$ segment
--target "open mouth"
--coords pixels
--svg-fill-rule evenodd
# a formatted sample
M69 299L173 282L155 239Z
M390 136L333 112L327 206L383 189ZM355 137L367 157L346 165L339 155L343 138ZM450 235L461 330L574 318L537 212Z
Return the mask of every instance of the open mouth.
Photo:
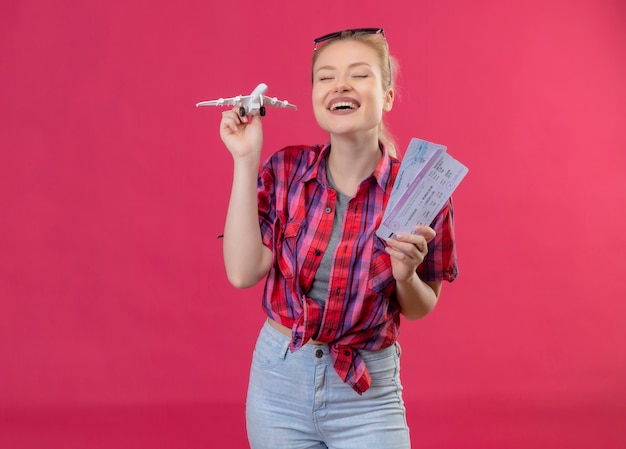
M341 102L336 102L330 105L329 109L330 111L345 110L353 110L358 109L359 105L353 102L345 101L339 101Z

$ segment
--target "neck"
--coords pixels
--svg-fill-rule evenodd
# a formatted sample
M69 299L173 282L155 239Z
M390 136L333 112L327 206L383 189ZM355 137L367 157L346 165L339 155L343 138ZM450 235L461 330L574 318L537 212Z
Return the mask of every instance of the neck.
M331 138L331 149L328 160L328 169L337 188L343 193L351 197L355 194L361 182L372 174L382 156L378 143L378 139L363 139L359 141L346 139Z

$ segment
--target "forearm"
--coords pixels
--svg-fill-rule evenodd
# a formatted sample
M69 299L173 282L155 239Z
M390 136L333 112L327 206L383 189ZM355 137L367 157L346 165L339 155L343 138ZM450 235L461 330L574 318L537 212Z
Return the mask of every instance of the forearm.
M258 157L235 159L232 188L225 225L223 246L225 267L229 281L236 287L241 288L251 287L256 284L267 274L271 261L271 251L263 244L258 219L257 174L259 161Z
M441 287L441 282L426 282L421 280L416 273L408 279L403 281L396 281L396 296L401 308L401 313L409 320L414 320L422 318L432 311L437 303Z

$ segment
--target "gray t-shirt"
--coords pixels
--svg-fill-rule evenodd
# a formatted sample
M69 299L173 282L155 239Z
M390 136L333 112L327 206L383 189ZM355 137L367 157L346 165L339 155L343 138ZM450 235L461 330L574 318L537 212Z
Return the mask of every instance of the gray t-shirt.
M332 228L330 239L321 261L320 265L315 275L314 280L307 296L319 303L323 305L326 301L328 296L328 289L333 257L341 236L341 231L343 220L350 198L336 189L331 178L330 173L328 173L328 182L335 190L337 194L336 208Z

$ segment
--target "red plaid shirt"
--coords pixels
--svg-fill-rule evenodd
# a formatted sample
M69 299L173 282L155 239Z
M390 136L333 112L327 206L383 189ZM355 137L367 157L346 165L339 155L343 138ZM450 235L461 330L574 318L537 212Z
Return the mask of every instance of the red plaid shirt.
M273 263L267 277L262 304L268 316L292 330L291 351L295 351L311 339L328 343L335 370L359 395L370 387L370 376L357 349L377 350L393 345L399 334L400 312L395 295L395 283L392 273L390 258L385 251L385 242L374 234L380 223L400 165L398 160L389 156L383 146L383 156L372 175L362 182L356 194L349 202L342 225L341 237L334 255L327 300L324 307L307 296L329 241L335 212L336 192L327 184L326 161L330 146L290 146L273 154L260 168L258 182L259 218L263 241L273 252ZM430 244L427 259L418 267L417 274L425 281L454 280L457 272L452 205L449 201L431 225L438 235Z

